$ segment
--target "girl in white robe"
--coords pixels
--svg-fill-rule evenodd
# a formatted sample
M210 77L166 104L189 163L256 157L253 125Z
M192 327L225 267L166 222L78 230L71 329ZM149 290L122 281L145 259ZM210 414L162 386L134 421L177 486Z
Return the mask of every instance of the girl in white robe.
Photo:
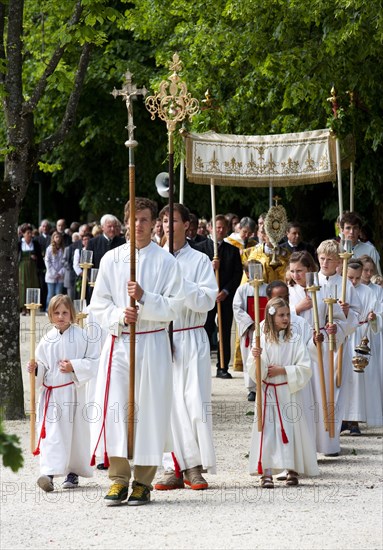
M53 476L66 476L62 488L73 488L78 486L78 476L91 477L94 473L89 465L90 445L90 428L87 405L87 382L97 375L99 353L98 348L87 336L87 332L75 324L75 312L70 297L59 294L51 299L48 309L49 320L54 326L44 335L36 349L36 362L28 362L27 369L30 373L36 371L36 386L40 392L38 415L39 425L37 446L33 454L40 457L40 468L41 474L36 483L47 492L54 490Z
M264 326L261 336L261 347L257 348L253 345L252 354L248 359L249 374L255 379L255 357L261 356L262 396L262 432L258 431L257 421L253 426L250 454L250 474L262 473L261 486L265 488L273 488L272 474L288 469L286 485L298 485L298 474L313 476L319 474L314 444L310 435L305 416L302 412L303 406L300 391L309 381L312 373L309 356L303 341L291 332L289 307L287 302L281 298L273 298L267 303Z

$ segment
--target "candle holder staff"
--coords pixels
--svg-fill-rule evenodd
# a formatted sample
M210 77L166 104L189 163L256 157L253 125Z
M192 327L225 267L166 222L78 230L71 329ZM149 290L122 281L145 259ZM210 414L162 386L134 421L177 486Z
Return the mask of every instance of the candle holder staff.
M329 339L329 387L328 420L329 434L330 438L334 438L335 434L335 402L334 379L334 359L335 339L335 335L330 332ZM333 307L337 300L337 285L328 285L326 288L326 296L324 300L328 307L328 323L333 325Z
M262 265L257 262L251 260L248 262L249 282L254 288L254 305L255 327L255 346L260 349L260 321L259 298L259 289L263 282L263 272ZM256 371L256 388L257 386L256 397L257 423L259 433L262 431L262 393L261 388L262 388L261 365L261 356L255 357Z
M342 303L346 303L347 277L347 266L348 260L353 256L352 249L352 242L349 240L341 240L341 248L342 252L339 253L339 257L341 258L343 263L342 270L342 284L341 297ZM336 384L338 388L341 386L342 380L343 358L343 344L341 344L339 348L337 365L336 378Z
M317 273L309 272L306 275L306 291L310 293L311 300L312 300L314 323L315 334L320 335L320 329L317 298L317 294L321 287L320 287ZM316 341L316 347L318 358L319 373L323 415L325 430L329 431L328 422L328 417L329 413L328 410L326 389L323 359L322 341Z
M35 363L36 335L36 312L41 307L40 300L40 288L26 288L26 303L25 305L26 309L30 311L30 352L29 357L30 363ZM35 449L35 435L36 413L36 397L35 372L30 372L29 376L30 384L30 442L31 452L33 453Z

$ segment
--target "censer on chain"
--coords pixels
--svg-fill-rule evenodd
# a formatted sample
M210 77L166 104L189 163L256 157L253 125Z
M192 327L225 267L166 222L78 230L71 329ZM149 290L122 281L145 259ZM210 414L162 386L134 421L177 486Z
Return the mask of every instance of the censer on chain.
M371 355L371 351L368 345L369 341L367 336L367 332L369 327L367 323L366 331L364 335L361 340L361 343L354 350L356 354L352 359L352 363L354 367L354 371L358 373L364 373L364 368L368 365L369 361L368 355Z

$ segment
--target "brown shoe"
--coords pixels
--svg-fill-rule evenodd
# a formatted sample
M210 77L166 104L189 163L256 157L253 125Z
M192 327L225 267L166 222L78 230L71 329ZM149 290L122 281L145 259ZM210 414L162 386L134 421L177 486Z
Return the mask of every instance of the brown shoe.
M260 484L261 488L269 489L273 489L274 488L274 484L272 476L268 475L263 475L260 479Z
M201 465L188 469L186 469L184 473L184 483L194 490L204 490L208 488L208 484L202 475L202 466Z
M298 478L298 474L295 472L290 470L287 474L286 483L287 486L297 486L299 483Z
M163 491L167 490L182 489L184 488L184 481L181 473L181 477L177 478L174 471L170 470L169 471L165 471L163 475L159 481L154 485L154 489L157 490Z

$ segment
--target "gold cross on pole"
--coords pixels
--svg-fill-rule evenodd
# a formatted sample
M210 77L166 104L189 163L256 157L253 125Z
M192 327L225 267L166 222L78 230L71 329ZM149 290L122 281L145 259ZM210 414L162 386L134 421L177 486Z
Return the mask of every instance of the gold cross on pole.
M111 93L115 99L119 96L122 96L126 103L128 114L128 124L125 128L128 130L129 140L124 144L128 147L135 147L137 144L134 139L134 131L135 127L133 121L133 115L132 100L136 98L139 95L145 96L147 94L147 90L145 87L139 88L134 84L132 80L133 75L128 69L124 76L125 78L124 84L121 90L114 88Z

